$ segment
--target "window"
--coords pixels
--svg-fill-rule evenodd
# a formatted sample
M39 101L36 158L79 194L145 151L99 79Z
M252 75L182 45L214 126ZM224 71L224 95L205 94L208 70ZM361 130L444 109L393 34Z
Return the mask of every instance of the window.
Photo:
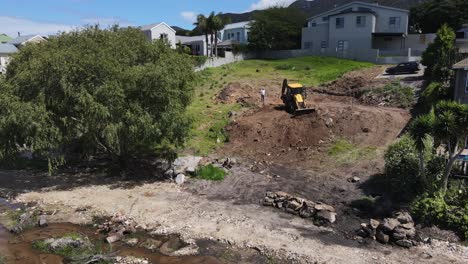
M339 17L341 18L336 18L336 28L344 28L344 17Z
M160 39L163 40L167 40L168 39L168 35L166 33L162 33L161 35L160 33Z
M327 15L326 17L322 17L322 21L325 22L329 20L329 18Z
M318 24L314 21L312 22L311 23L311 27L316 27L317 25Z
M389 28L392 29L400 29L401 17L390 17L389 20Z
M328 47L328 45L327 41L321 41L321 48L324 49Z
M339 41L338 42L337 47L337 51L338 51L342 52L344 49L344 42L345 41L341 40Z
M366 25L366 16L357 16L356 19L356 26L359 27L365 27Z
M240 41L240 32L237 32L237 41Z
M304 49L312 49L313 45L313 42L304 42Z

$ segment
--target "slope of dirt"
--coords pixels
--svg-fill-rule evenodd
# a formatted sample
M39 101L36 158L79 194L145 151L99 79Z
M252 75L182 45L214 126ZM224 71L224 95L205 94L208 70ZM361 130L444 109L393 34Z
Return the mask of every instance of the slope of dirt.
M351 97L336 97L325 95L313 95L309 104L316 109L315 113L296 117L290 115L281 109L270 106L255 110L240 117L227 128L231 141L226 145L225 150L234 154L246 155L253 158L258 155L278 154L293 151L298 152L311 149L319 149L322 144L336 139L343 138L361 146L383 147L395 139L405 127L410 118L409 112L401 109L373 107L354 104Z

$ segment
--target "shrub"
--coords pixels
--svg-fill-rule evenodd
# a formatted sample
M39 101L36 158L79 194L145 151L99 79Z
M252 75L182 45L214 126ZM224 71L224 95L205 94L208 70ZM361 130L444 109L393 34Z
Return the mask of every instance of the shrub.
M421 100L426 111L430 110L436 103L442 100L445 100L450 98L450 89L446 86L438 82L433 82L428 85L428 87L422 92L421 96Z
M201 179L217 181L223 180L226 176L226 172L222 169L215 166L211 164L205 166L203 166L196 170L195 175Z
M201 66L205 64L208 58L209 57L203 56L192 56L193 62L194 60L194 65L197 67Z
M402 108L406 108L411 107L414 103L415 99L414 94L414 89L409 86L404 86L397 82L393 82L382 87L375 88L365 92L364 96L376 96L380 98L389 98L389 103L393 106Z
M385 162L385 174L387 181L389 190L388 191L396 197L405 200L409 200L419 193L421 186L418 177L418 156L414 146L414 142L409 136L403 136L399 141L389 146L384 156Z

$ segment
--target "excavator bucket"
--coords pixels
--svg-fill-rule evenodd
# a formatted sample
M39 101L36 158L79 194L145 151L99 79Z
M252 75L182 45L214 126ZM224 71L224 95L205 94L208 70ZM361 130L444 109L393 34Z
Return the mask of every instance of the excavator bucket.
M296 109L294 114L296 115L300 115L309 114L315 111L315 109L313 108L307 108L304 101L302 94L296 94L294 97L295 102L297 106L297 109Z
M299 115L303 115L310 114L316 111L315 110L314 108L305 108L303 109L297 109L294 114L297 116Z

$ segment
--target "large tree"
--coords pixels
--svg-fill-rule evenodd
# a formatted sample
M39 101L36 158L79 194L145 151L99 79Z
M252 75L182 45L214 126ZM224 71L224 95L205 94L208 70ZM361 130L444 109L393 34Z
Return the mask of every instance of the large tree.
M415 32L430 33L434 33L444 24L448 24L448 26L454 29L459 29L462 25L462 24L468 20L468 1L464 0L429 0L411 9L410 18L410 29Z
M209 54L209 44L208 46L209 40L209 36L211 31L208 19L205 15L201 14L199 14L198 16L197 14L197 19L195 23L194 24L198 30L200 30L205 36L205 40L207 44L206 47L206 51L207 57Z
M85 157L99 153L104 153L117 162L124 171L131 162L143 157L162 155L173 153L174 148L182 145L187 134L190 124L185 112L192 94L191 84L194 77L191 62L188 56L173 51L165 41L148 42L140 30L132 28L120 28L116 27L106 30L100 29L96 26L55 36L43 43L26 45L11 61L3 87L5 100L0 100L0 110L1 114L0 127L2 154L13 154L18 146L25 146L36 153L40 153L51 159L57 157L67 157L69 153L80 154ZM10 131L14 129L24 131L25 135L13 135ZM25 116L21 113L22 109L33 116Z
M427 67L425 74L434 81L443 83L443 84L447 83L451 81L453 76L453 72L452 67L455 62L456 64L457 56L457 48L455 44L455 32L445 23L437 32L437 36L434 42L430 44L423 54L422 57L422 63Z
M249 47L255 50L276 50L297 49L301 47L301 39L302 29L306 20L306 16L298 9L290 7L286 8L280 7L274 7L258 13L254 17L254 21L251 26L249 37Z

